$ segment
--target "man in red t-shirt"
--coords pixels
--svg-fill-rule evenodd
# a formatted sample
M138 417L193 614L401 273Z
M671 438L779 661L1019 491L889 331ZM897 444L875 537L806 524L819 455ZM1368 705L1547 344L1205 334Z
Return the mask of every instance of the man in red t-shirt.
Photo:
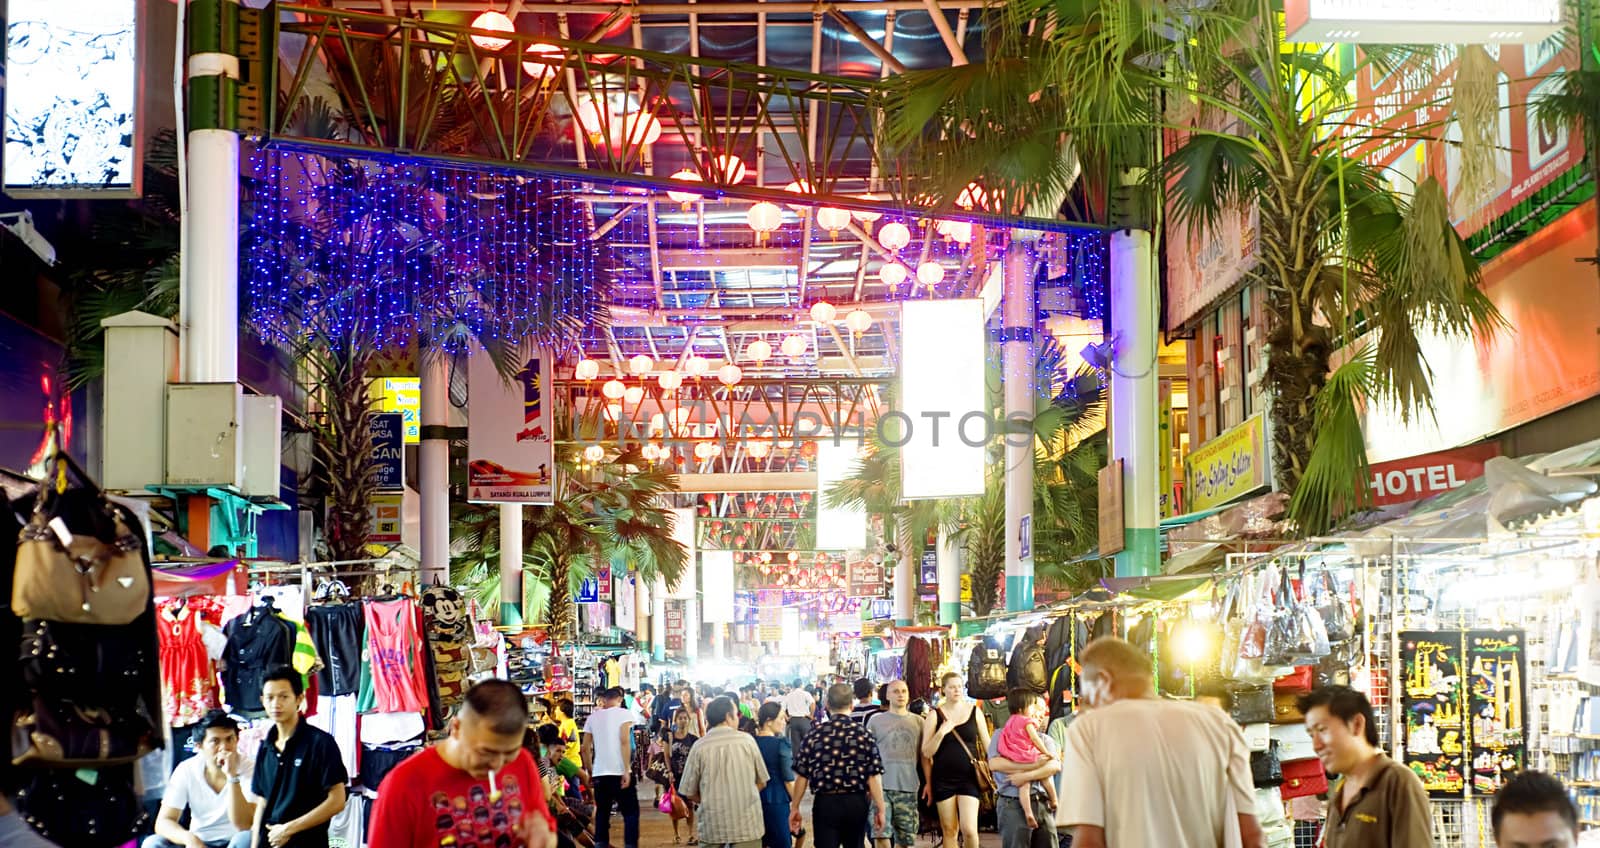
M460 848L556 848L557 838L535 762L521 746L529 715L526 700L516 685L500 679L480 682L467 691L461 713L451 721L446 740L405 760L386 777L373 812L368 843L377 848L431 848L445 843Z

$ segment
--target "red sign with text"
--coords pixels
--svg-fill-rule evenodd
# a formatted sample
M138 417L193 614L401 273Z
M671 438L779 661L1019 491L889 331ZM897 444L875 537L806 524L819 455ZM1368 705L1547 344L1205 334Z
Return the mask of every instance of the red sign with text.
M1422 455L1371 465L1369 482L1375 507L1415 501L1454 489L1482 475L1484 464L1487 460L1500 455L1499 443L1489 442L1453 450Z

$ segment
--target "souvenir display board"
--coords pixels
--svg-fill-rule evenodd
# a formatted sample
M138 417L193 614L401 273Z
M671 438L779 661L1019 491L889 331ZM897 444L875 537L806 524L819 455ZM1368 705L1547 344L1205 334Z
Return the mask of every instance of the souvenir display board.
M1491 795L1526 763L1526 737L1524 632L1517 630L1467 630L1463 631L1404 631L1399 634L1404 689L1402 693L1403 762L1420 777L1432 798L1461 798L1470 778L1474 795Z

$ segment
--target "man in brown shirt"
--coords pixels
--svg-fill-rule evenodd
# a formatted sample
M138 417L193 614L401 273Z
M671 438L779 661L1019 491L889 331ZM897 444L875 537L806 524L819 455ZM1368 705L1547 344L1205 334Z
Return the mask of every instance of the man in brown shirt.
M1342 776L1331 792L1328 814L1323 830L1325 848L1432 848L1431 815L1427 794L1420 780L1410 769L1386 756L1380 749L1372 706L1364 694L1347 687L1329 686L1300 697L1299 704L1316 753L1326 771Z

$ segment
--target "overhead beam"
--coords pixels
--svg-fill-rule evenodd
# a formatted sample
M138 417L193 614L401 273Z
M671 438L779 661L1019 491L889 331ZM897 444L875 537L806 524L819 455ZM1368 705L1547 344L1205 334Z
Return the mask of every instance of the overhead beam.
M661 268L665 270L699 270L735 267L746 268L793 268L801 261L801 251L793 248L749 248L739 250L729 255L713 252L683 249L664 249L659 251Z
M897 73L905 73L906 67L885 46L881 44L837 7L829 7L828 14L848 33L878 58L889 69ZM854 9L857 4L851 4Z
M943 8L938 0L924 0L926 8L935 26L951 55L952 65L959 66L968 64L968 60L963 48L945 16Z

